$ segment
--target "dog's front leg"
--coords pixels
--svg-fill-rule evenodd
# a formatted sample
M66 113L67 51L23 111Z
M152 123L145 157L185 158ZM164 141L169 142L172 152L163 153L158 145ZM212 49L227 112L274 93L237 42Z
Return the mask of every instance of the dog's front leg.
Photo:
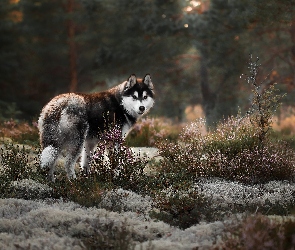
M93 151L95 148L98 142L98 140L96 139L86 139L84 143L82 151L81 158L80 166L83 171L87 174L89 174L90 170L91 153L93 153Z

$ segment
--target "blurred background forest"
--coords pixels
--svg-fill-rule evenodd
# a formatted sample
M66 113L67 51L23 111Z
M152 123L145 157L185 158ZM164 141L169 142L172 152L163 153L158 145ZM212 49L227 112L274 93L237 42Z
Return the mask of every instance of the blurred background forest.
M90 92L104 90L127 79L133 73L142 78L147 73L151 74L157 94L157 102L151 114L173 118L179 122L189 118L188 112L204 112L209 125L229 115L236 115L239 109L243 112L249 108L252 86L248 86L242 74L247 74L249 54L255 58L259 57L260 68L259 81L265 80L265 86L277 82L277 87L287 95L283 100L283 107L291 109L295 104L295 0L124 0L1 0L0 14L0 119L37 119L41 109L53 96L66 92Z

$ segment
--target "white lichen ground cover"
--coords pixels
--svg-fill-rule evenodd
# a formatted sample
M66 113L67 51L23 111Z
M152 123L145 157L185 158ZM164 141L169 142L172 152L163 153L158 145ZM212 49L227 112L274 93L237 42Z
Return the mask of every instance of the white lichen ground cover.
M146 217L134 212L110 212L104 209L92 208L84 208L72 202L54 201L50 200L44 201L30 201L19 199L1 199L0 204L0 249L85 249L86 247L79 238L105 234L108 226L120 228L125 227L131 234L135 244L135 249L154 249L191 249L197 246L210 247L215 239L223 231L223 224L220 222L194 226L183 231L177 228L171 227L166 223L153 221Z
M197 192L203 195L211 201L208 210L216 220L206 221L206 215L203 221L184 230L169 225L161 221L157 221L149 216L151 211L157 212L151 197L140 195L130 191L118 189L105 193L99 206L89 208L83 207L76 203L48 198L52 190L49 186L27 179L11 182L11 189L14 194L15 199L0 199L0 250L6 249L87 249L87 240L97 241L97 249L104 249L98 242L111 246L113 242L106 242L112 237L126 241L131 249L212 249L222 243L222 236L228 225L237 223L245 214L238 214L237 207L243 211L250 207L255 208L256 212L267 209L267 214L272 214L277 207L287 208L290 203L294 204L295 184L290 182L274 181L265 184L253 185L245 185L238 182L231 182L216 178L198 180L192 188ZM152 148L132 149L135 155L145 155L149 158L157 157L158 151ZM162 192L168 196L173 192L175 195L175 190L167 188ZM114 249L127 249L123 247ZM184 192L179 195L186 195Z
M195 189L199 191L206 196L212 198L214 210L223 209L227 210L226 216L220 221L199 223L184 230L171 226L163 222L151 219L149 214L154 208L151 197L144 197L133 192L120 189L114 190L105 194L99 207L86 208L72 202L67 202L60 200L46 199L40 200L0 199L0 249L88 249L81 239L96 237L101 239L107 239L106 235L116 232L124 231L128 232L128 238L135 249L192 249L198 247L202 249L211 249L220 243L222 234L228 224L239 220L241 214L230 214L230 208L234 204L245 206L254 205L259 212L259 207L267 203L271 207L277 203L286 204L294 199L295 185L285 182L272 182L262 185L247 186L236 182L231 182L218 179L205 179L195 184ZM40 192L40 198L43 192L48 192L45 186L26 180L12 184L18 187L18 192Z

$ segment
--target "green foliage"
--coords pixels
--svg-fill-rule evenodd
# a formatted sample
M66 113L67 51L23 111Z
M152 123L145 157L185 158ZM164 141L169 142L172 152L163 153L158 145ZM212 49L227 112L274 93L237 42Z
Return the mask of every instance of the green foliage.
M18 105L14 102L10 103L6 102L4 102L0 100L0 121L7 119L14 119L18 118L18 116L22 114L22 113L17 106Z
M290 218L282 218L280 222L279 218L272 218L262 215L258 214L258 215L249 216L237 225L229 227L228 232L224 237L224 241L222 249L239 249L248 250L269 249L278 250L293 249L295 241L295 223L294 219Z
M210 2L210 8L200 15L198 12L189 12L184 15L184 23L188 23L187 33L193 37L193 45L196 49L200 58L199 63L195 69L198 73L198 80L200 83L200 91L202 94L202 103L206 118L207 125L210 127L215 127L217 123L226 117L236 114L238 105L242 98L241 97L238 81L239 76L243 71L245 58L244 45L238 38L244 31L251 22L251 17L254 13L249 10L253 7L248 5L245 1L228 1L224 2L217 0L212 0L205 3Z
M8 0L2 0L0 7L0 77L0 84L1 88L0 95L0 120L3 115L6 119L11 117L8 115L17 115L20 109L19 100L15 97L21 92L19 88L21 86L20 82L21 74L23 70L20 66L20 62L22 61L21 54L23 47L19 40L19 37L21 33L19 24L13 17L13 13L17 13L20 9L18 5L13 4ZM5 100L7 102L1 102Z
M240 84L239 75L243 70L248 51L261 55L266 72L270 72L275 64L277 69L272 79L279 79L290 86L289 104L293 105L293 73L292 62L293 58L294 8L292 1L247 1L243 0L223 2L219 0L201 1L201 6L195 7L192 1L103 0L73 1L74 5L73 12L67 13L67 1L47 0L24 0L13 3L8 0L2 0L0 10L0 82L1 86L0 99L11 106L0 112L6 112L26 118L36 117L42 107L52 96L69 90L69 80L71 73L69 62L69 41L75 42L76 69L78 84L78 91L92 91L96 89L104 89L126 79L126 74L135 73L140 76L150 71L160 89L156 87L158 96L157 107L153 112L163 115L183 119L183 111L188 104L202 103L208 119L213 116L211 123L236 113L238 105L244 108L247 104L248 90ZM207 69L207 80L205 84L212 93L207 96L200 82L204 78L201 72L201 64ZM68 20L73 20L75 34L71 39L67 36ZM21 17L17 23L12 17L17 12ZM194 11L185 11L188 6L193 7ZM263 72L263 77L268 74Z

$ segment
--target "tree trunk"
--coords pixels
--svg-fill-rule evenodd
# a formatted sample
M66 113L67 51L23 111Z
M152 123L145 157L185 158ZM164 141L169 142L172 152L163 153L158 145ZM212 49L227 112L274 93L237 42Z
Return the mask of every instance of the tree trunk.
M215 120L216 122L214 112L216 101L216 95L211 89L209 85L208 73L207 58L206 56L202 55L200 59L200 76L201 90L203 102L202 106L205 114L207 127L214 126Z
M292 44L291 51L292 58L293 74L293 85L295 85L295 18L293 18L290 29L291 40Z
M69 88L70 92L76 92L77 90L77 85L78 81L77 76L77 52L75 40L75 24L73 20L73 15L72 17L74 6L74 0L68 0L67 2L66 11L68 16L67 25L67 30L69 49L69 53L70 73L70 84Z

